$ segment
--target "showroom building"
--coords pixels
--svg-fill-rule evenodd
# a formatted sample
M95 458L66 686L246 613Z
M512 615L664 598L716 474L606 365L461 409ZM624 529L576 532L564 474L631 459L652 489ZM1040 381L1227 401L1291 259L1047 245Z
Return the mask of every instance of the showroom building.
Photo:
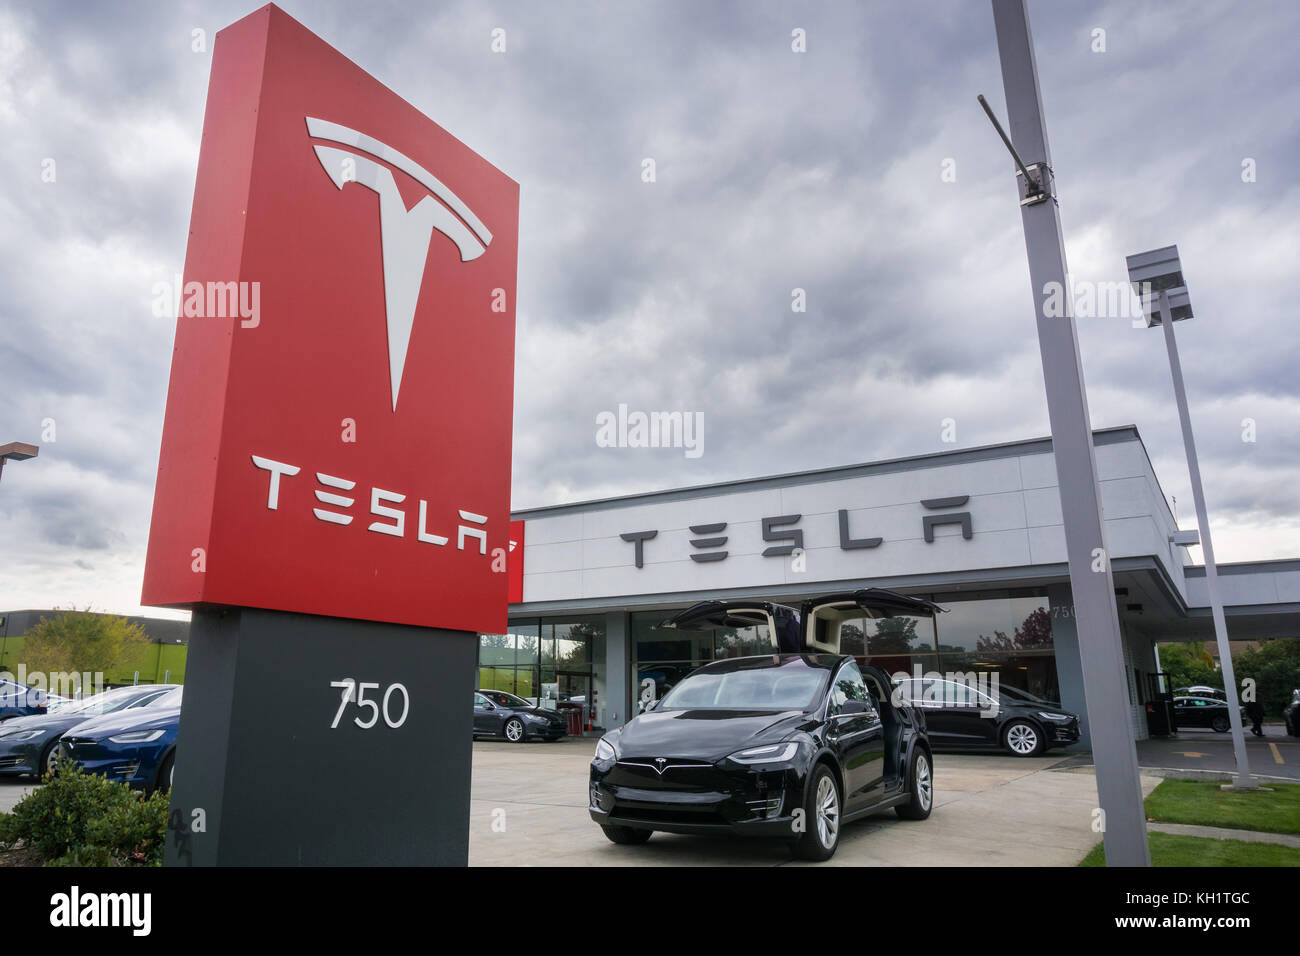
M893 672L996 674L1000 684L1054 700L1081 715L1086 740L1086 711L1051 439L1040 439L542 508L513 513L509 634L480 636L480 685L545 698L589 701L596 726L617 727L690 670L708 661L765 647L757 634L731 630L681 632L657 627L671 612L701 600L744 597L798 606L806 597L865 586L886 587L929 598L949 609L934 620L862 621L845 628L843 650ZM1123 641L1131 721L1135 738L1147 737L1146 704L1156 691L1157 641L1214 639L1203 570L1175 540L1176 525L1135 426L1095 431L1096 456ZM1300 559L1220 565L1230 635L1234 639L1300 636Z

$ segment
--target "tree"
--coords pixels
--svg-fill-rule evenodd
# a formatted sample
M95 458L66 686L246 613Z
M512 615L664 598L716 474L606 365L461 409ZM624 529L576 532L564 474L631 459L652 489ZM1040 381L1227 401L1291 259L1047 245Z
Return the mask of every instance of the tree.
M128 621L125 617L74 610L60 610L51 618L44 617L24 635L23 656L28 671L45 673L47 681L56 673L76 673L107 674L132 659L150 643L143 628Z
M1222 675L1214 666L1213 658L1208 655L1200 642L1159 644L1159 655L1161 668L1168 673L1171 684L1170 689L1200 685L1222 688Z
M1280 716L1282 710L1291 699L1293 690L1300 688L1300 638L1270 640L1262 643L1258 648L1245 650L1234 657L1234 670L1238 681L1253 679L1256 683L1256 699L1263 705L1266 715Z

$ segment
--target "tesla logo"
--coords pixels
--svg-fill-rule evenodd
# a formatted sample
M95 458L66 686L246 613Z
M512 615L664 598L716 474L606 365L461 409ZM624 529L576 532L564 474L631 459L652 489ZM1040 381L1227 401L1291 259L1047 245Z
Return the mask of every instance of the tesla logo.
M370 515L388 521L374 521L367 526L369 531L401 538L406 536L406 510L387 506L404 503L408 495L372 486L370 493ZM350 525L356 516L347 512L356 502L356 498L316 488L315 495L317 501L343 511L316 507L312 513L320 521L343 526ZM477 550L471 545L470 550L486 556L486 530L487 516L463 509L456 509L461 521L456 530L456 550L465 551L467 538L477 542ZM267 510L278 510L282 477L293 477L299 474L301 467L252 454L251 461L256 468L269 472ZM429 501L419 498L416 537L418 541L439 546L447 546L450 537L430 532L428 525ZM356 489L357 481L317 472L316 479L322 487L346 491Z
M661 775L665 772L666 759L661 757L654 760L656 772Z
M379 196L386 315L392 406L395 411L429 246L434 228L454 241L464 262L480 257L493 238L488 229L460 198L428 171L397 150L358 131L319 118L305 118L310 137L334 142L345 148L313 144L317 159L340 191L350 181L370 189ZM389 166L403 171L431 192L407 210Z

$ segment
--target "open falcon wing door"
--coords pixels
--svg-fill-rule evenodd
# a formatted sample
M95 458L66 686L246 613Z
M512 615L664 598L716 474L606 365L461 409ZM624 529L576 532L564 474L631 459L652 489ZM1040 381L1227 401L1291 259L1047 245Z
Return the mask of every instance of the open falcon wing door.
M947 610L931 601L880 588L868 588L831 594L804 601L802 607L804 643L808 652L840 653L840 635L843 622L859 618L930 617Z
M664 620L659 627L683 630L704 630L718 628L739 628L755 626L766 627L773 653L799 653L804 650L798 612L788 606L759 601L734 601L717 600L700 602Z

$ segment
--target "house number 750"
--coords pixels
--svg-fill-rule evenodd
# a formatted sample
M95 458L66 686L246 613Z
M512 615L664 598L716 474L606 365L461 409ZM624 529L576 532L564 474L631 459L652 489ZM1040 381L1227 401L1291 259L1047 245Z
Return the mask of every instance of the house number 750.
M382 713L383 721L391 728L399 728L405 721L409 711L409 695L404 685L400 683L391 684L383 694L382 705L374 699L367 699L367 690L377 690L381 686L376 682L358 682L350 677L342 680L331 682L330 686L342 689L339 707L331 724L331 729L337 728L349 703L355 703L358 708L369 710L369 720L365 721L359 717L354 717L354 724L363 729L370 729L376 725ZM395 720L392 714L394 692L401 692L401 708L400 713Z

